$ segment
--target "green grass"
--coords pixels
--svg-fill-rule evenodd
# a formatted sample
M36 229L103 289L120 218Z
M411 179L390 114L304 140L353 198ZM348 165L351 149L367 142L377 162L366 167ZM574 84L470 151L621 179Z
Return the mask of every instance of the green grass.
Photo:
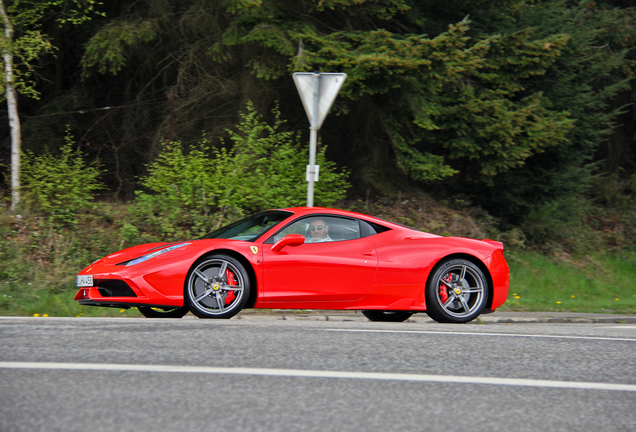
M136 308L128 309L80 306L73 299L77 291L71 282L67 288L55 293L51 292L46 287L35 282L3 281L0 290L0 315L9 316L79 316L104 317L123 316L127 317L140 315Z
M499 310L518 311L567 311L621 313L636 314L636 253L608 253L575 260L553 259L535 252L507 253L511 274L510 294L507 301Z

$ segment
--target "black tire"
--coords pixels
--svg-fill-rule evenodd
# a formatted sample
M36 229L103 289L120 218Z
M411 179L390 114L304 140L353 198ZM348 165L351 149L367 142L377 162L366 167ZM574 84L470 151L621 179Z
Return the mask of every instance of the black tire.
M138 306L137 308L141 314L148 318L181 318L188 313L188 308L184 307L164 308L158 308L142 306Z
M248 274L243 265L236 259L230 256L221 254L215 254L203 258L194 265L188 274L184 294L185 302L189 310L199 318L206 318L227 319L237 314L246 304L250 295L250 282Z
M412 312L402 311L394 311L372 310L366 310L361 313L371 321L378 322L403 322L410 318L413 314Z
M478 266L472 262L462 259L449 259L442 262L434 271L427 285L425 295L428 315L434 320L441 323L464 323L473 320L479 316L488 301L489 295L489 289L487 280L484 274Z

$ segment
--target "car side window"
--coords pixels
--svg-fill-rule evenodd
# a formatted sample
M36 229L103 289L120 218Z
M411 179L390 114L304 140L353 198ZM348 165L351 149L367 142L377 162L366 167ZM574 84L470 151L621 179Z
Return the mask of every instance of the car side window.
M360 227L361 237L368 237L389 230L388 228L375 224L370 223L362 220L360 220Z
M279 240L289 234L300 234L304 236L306 243L318 243L351 240L361 238L360 227L358 221L353 219L329 216L310 216L294 222L276 234L274 238L274 242Z
M275 242L280 240L285 236L291 234L296 234L305 235L309 228L309 221L306 219L302 219L291 224L276 234L274 238Z

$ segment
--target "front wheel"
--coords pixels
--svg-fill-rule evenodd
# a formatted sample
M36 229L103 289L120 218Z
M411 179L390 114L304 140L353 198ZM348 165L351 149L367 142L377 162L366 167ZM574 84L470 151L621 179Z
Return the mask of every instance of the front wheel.
M441 263L430 279L425 292L427 313L433 320L443 323L464 323L475 319L481 312L487 303L489 292L487 280L480 268L472 262L462 259L450 259Z
M192 313L200 318L210 318L227 319L235 315L244 307L248 300L250 292L250 283L248 275L243 265L236 259L227 255L218 254L208 256L197 262L188 275L185 290L185 301Z
M159 308L142 306L138 306L137 308L141 314L148 318L181 318L188 313L188 308L184 307L164 308Z
M400 311L394 311L372 310L365 310L361 313L371 321L380 322L404 322L414 314L412 312Z

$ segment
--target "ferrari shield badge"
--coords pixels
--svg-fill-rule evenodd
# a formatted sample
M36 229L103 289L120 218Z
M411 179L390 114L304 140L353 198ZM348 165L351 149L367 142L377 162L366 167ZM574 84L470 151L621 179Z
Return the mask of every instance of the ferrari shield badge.
M250 248L253 253L253 254L257 254L258 252L258 247L256 246L251 246Z

